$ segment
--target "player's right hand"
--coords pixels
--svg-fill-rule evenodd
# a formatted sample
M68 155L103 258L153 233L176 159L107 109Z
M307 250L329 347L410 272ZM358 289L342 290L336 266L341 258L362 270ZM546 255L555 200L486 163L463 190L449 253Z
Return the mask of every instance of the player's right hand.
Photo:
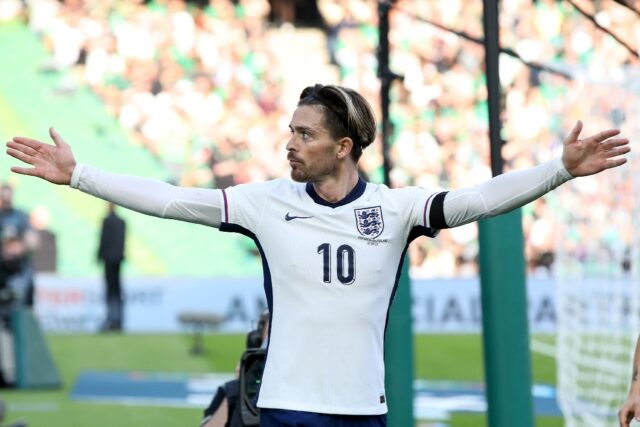
M70 147L54 129L50 128L49 133L54 145L44 143L37 140L25 137L15 137L10 141L7 142L7 154L23 162L33 166L34 167L11 167L11 171L19 174L35 176L56 184L69 185L76 162Z

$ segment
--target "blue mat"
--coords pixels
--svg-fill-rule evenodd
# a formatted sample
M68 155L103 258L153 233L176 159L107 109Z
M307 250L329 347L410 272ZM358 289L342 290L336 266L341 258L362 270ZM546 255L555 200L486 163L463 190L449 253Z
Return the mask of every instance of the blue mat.
M457 382L415 380L414 385L414 413L416 418L420 419L445 420L449 418L449 414L456 412L485 413L487 408L484 384ZM546 385L533 385L532 392L535 416L563 416L556 400L556 392L554 387Z
M79 400L86 400L110 403L138 405L155 405L205 408L209 403L218 386L234 377L230 374L209 374L203 375L176 373L131 372L89 371L80 374L77 379L71 392L71 398Z
M154 405L205 408L209 403L218 386L233 378L233 374L202 374L130 372L89 371L80 374L71 392L72 399L132 405ZM414 384L415 393L414 410L417 419L446 420L452 412L470 412L481 413L486 411L485 391L483 384L440 381L431 381L417 380ZM555 390L552 386L534 385L533 391L535 414L539 416L562 416L557 403Z

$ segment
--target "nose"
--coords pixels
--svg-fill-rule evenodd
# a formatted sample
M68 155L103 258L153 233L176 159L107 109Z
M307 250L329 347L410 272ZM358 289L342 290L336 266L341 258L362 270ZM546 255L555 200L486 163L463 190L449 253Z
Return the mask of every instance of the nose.
M295 136L296 135L292 134L287 143L285 148L286 148L287 151L296 151L295 148Z

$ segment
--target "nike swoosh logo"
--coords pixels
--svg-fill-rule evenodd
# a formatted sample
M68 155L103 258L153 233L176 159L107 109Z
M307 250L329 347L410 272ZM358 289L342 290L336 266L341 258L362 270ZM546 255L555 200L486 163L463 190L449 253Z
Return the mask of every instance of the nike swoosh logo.
M285 216L285 220L288 221L290 221L296 219L306 219L313 218L313 216L293 216L288 213L290 212L287 212Z

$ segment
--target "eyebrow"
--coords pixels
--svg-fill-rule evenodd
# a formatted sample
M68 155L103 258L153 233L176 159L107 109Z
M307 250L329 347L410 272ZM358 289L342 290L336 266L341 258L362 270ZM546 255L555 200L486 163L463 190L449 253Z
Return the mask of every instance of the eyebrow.
M305 131L308 133L315 133L315 130L312 128L305 126L292 126L290 123L289 128L293 131L295 131L300 132Z

